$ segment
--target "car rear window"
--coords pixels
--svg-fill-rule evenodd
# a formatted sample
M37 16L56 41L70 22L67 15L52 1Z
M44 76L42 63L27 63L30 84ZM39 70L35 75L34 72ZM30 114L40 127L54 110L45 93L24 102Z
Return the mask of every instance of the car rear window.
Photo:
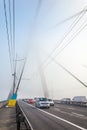
M53 101L50 99L48 99L48 101Z
M39 98L39 101L47 101L47 98Z

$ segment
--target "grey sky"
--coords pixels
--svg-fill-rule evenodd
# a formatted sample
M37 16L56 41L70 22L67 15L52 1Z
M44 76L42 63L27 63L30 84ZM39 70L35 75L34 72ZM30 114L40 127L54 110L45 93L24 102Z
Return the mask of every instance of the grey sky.
M15 25L16 43L15 41L16 47L16 52L19 59L24 58L28 55L26 64L23 76L23 78L27 78L31 80L22 80L18 93L18 98L40 96L44 96L44 90L43 92L44 87L42 83L44 81L48 90L49 96L55 98L71 97L78 95L87 95L87 88L86 88L73 78L66 72L51 60L52 57L60 63L70 71L76 76L83 82L87 84L87 68L83 66L87 64L87 57L86 59L87 51L87 25L86 27L87 21L87 12L81 14L61 24L57 24L62 21L74 15L82 10L87 7L87 0L39 0L18 0L20 1L15 0ZM0 0L0 12L2 12L0 15L0 41L1 45L0 50L0 57L1 61L0 68L0 75L1 79L0 84L1 89L0 94L0 100L6 99L11 89L12 85L12 81L13 77L12 77L10 64L9 57L7 40L5 24L5 21L3 5L3 0ZM19 77L21 70L21 66L24 62L17 62L17 77ZM41 79L40 71L42 71L44 76L44 80ZM71 26L75 25L75 26L70 33L69 31ZM61 42L61 46L56 49L52 54L52 52ZM60 54L60 52L70 41L70 43ZM7 8L8 13L8 1L6 0ZM66 38L62 40L66 34L68 34ZM80 21L75 24L76 20ZM50 55L49 59L47 57Z

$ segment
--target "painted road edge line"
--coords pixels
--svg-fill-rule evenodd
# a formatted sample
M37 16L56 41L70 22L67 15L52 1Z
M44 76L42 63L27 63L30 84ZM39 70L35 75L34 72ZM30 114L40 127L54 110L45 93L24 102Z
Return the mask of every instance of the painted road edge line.
M26 115L20 106L19 106L21 110L27 121L30 126L31 130L35 130L33 128Z
M62 121L71 125L79 129L83 130L87 130L87 129L84 128L69 121L59 117L48 112L42 110L38 108L37 107L38 110L51 116ZM28 103L29 106L33 107L37 108L36 107L29 104Z
M62 121L75 127L82 130L87 130L87 129L84 128L69 121L57 116L50 113L42 110L36 107L29 104L28 103L29 106L37 108L38 110L47 114L51 116L56 118L57 119L61 120Z
M87 130L87 129L84 128L79 126L80 125L77 125L69 121L59 117L50 113L37 108L38 110L43 112L53 117L55 117L55 118L67 123L73 126L82 130Z

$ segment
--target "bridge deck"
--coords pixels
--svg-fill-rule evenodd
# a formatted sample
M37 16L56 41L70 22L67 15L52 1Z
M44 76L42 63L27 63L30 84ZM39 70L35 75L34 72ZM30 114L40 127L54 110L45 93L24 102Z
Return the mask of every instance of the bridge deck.
M0 110L0 130L13 130L11 129L16 130L17 130L16 117L16 115L15 108L9 108L5 107L1 109Z

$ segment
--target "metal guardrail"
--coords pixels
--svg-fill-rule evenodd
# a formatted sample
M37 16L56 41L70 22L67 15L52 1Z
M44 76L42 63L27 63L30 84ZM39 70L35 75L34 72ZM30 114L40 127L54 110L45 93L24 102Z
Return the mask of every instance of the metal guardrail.
M17 130L23 130L21 129L29 130L33 130L31 125L28 119L22 109L18 104L17 102L16 105L16 118L17 126Z
M2 108L7 105L7 101L8 102L6 99L5 101L1 101L0 104L0 108Z
M57 104L64 104L76 106L87 107L87 102L76 102L70 101L70 102L58 100L54 100L54 103Z

